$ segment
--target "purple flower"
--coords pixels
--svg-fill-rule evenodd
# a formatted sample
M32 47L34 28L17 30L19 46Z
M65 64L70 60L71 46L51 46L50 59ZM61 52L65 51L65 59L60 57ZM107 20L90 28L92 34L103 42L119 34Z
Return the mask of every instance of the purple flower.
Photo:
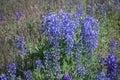
M58 46L54 46L53 48L52 46L52 61L53 71L55 79L55 80L59 80L60 78L60 69L61 71L60 66L60 61L59 63L60 58L60 54L58 50L59 47Z
M27 80L32 80L32 77L29 70L23 72L24 75L24 79Z
M7 77L5 76L0 76L0 80L7 80Z
M118 5L119 4L119 0L114 0L115 5Z
M21 10L17 10L15 13L16 17L17 22L18 21L22 15L22 11Z
M85 73L85 69L84 66L77 66L76 69L77 74L79 77L83 77Z
M105 61L104 62L104 58L102 58L102 57L99 53L98 56L98 61L101 69L102 67L103 66Z
M88 52L86 53L92 54L92 53L95 49L97 47L98 39L98 22L91 17L87 16L83 19L82 24L80 36L80 44L84 46L84 49Z
M82 17L82 5L80 4L78 4L76 8L76 13L74 15L77 21L79 22L80 20L81 15Z
M116 80L117 72L117 64L115 56L114 56L109 50L105 60L106 64L107 71L107 75L110 79L115 80Z
M29 51L28 50L24 42L23 41L22 37L18 36L16 37L15 37L14 41L17 49L18 49L20 54L25 54L23 53L28 54Z
M101 72L99 71L96 77L96 80L110 80L110 78L106 77L104 72L103 71Z
M36 65L36 69L41 69L42 67L42 61L38 59L38 60L35 61Z
M46 78L50 78L51 68L51 60L50 62L51 57L50 53L47 51L46 50L44 57L45 70Z
M92 17L94 13L93 6L91 5L87 5L86 14Z
M6 66L7 70L7 74L9 77L10 78L14 79L16 76L16 67L15 63L12 63Z
M1 12L0 15L0 21L3 21L3 16Z
M62 78L62 80L71 80L69 74L67 73L65 73Z
M114 53L116 52L116 42L117 41L113 40L108 43L108 44L110 48L110 51Z

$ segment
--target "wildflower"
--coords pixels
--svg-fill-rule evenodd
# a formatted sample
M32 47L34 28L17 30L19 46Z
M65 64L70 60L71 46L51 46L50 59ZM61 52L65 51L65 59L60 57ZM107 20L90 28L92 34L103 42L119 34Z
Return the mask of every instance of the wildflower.
M60 65L59 61L60 57L60 54L58 50L58 46L54 46L52 49L52 60L53 72L56 80L59 80L60 78Z
M109 50L105 60L106 64L105 67L106 65L107 71L107 75L110 79L115 80L116 80L117 72L116 68L117 70L117 64L115 56L114 56Z
M82 66L77 66L76 69L77 74L79 77L83 77L85 73L85 68Z
M24 79L27 80L32 80L32 77L29 70L23 72L24 75Z
M47 51L46 50L44 57L45 62L44 60L45 66L45 72L47 80L49 77L50 79L51 67L51 63L50 58L51 56L49 52Z
M102 57L99 53L98 56L98 61L101 69L104 64L104 58L102 58Z
M92 12L94 12L93 7L92 5L87 5L86 14L92 17L94 13Z
M78 4L76 8L76 13L74 15L77 21L79 22L80 20L81 15L82 17L82 5L80 4Z
M15 12L16 16L16 20L18 21L22 15L22 11L20 10L18 10Z
M95 49L97 47L98 39L98 22L91 17L87 16L83 19L82 24L80 36L80 45L83 45L85 50L88 52L86 53L92 54L92 53Z
M111 49L111 52L115 53L116 51L116 42L117 41L113 40L108 43L108 44Z
M118 5L119 4L119 0L114 0L115 5Z
M28 54L29 51L28 51L24 42L23 41L22 37L18 36L16 37L15 37L14 41L17 49L18 49L20 54L25 54L23 53Z
M15 79L16 75L16 67L15 63L12 63L6 66L7 70L7 75L8 75L10 79Z
M7 80L7 77L5 76L0 76L0 80Z
M96 80L110 80L110 78L106 77L104 72L103 71L101 72L99 71L96 77Z
M38 70L38 69L42 68L42 64L41 59L40 61L39 59L35 61L36 65L36 69Z
M1 12L0 15L0 21L3 21L3 16Z
M65 73L62 78L62 80L71 80L69 74L67 73Z

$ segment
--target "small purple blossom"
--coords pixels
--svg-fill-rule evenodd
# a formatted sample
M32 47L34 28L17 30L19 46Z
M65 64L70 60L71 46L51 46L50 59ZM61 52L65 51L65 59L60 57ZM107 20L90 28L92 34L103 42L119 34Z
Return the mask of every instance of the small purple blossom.
M54 46L53 48L52 46L52 60L53 72L56 80L59 80L60 78L60 70L61 72L60 64L59 59L60 61L60 54L58 50L59 47L58 46Z
M9 78L14 79L15 79L16 75L16 67L15 63L12 63L6 66L7 70L7 74Z
M38 60L35 61L36 65L36 68L37 70L42 68L42 61L38 59Z
M22 11L21 10L17 10L15 13L16 17L17 22L18 21L22 15Z
M3 21L3 16L1 12L0 15L0 21Z
M91 5L87 5L86 14L92 17L94 13L93 6Z
M23 72L24 75L24 79L27 80L32 80L32 77L29 70Z
M99 71L96 77L96 80L110 80L110 78L106 77L104 72L103 71L101 72Z
M115 80L116 80L117 72L117 64L115 56L114 56L109 50L105 60L106 64L105 67L106 65L107 71L107 75L110 79Z
M8 80L6 76L0 76L0 80Z
M79 77L83 77L85 73L85 69L84 66L77 66L76 69L77 74Z
M82 5L80 4L78 4L76 8L76 13L74 15L77 21L80 21L80 19L82 15Z
M71 80L69 74L67 73L65 73L62 78L62 80Z
M16 37L15 37L14 41L17 49L18 49L20 54L28 54L29 51L28 50L24 42L23 43L23 38L19 36L18 36Z

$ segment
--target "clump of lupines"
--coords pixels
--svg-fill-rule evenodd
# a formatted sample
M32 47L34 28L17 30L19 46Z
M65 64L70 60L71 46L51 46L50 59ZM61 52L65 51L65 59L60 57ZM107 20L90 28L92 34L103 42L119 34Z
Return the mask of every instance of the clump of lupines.
M74 36L75 30L76 30L78 26L75 20L72 20L72 14L68 13L65 12L61 10L58 16L55 12L51 12L47 15L43 16L42 23L42 34L45 34L48 39L52 45L56 44L61 38L63 38L66 44L66 51L69 55L70 52L67 52L73 47L74 41Z
M62 78L62 80L71 80L71 79L68 73L65 73Z
M112 80L116 80L117 78L116 79L117 73L117 64L115 56L109 51L108 52L108 53L105 59L105 61L106 65L105 65L107 69L107 76Z
M98 22L96 20L89 16L87 16L83 19L82 24L80 36L80 46L81 44L85 47L84 48L87 52L87 53L92 55L93 52L97 46L98 40Z
M6 76L0 76L0 80L8 80Z
M102 57L99 53L98 56L98 60L101 70L103 66L105 61L103 57L102 59Z
M29 70L23 72L24 78L26 80L32 80L32 77Z
M23 38L19 36L15 37L14 41L17 49L18 49L20 54L22 55L23 54L28 54L28 51L24 42L23 43Z
M110 80L110 78L105 76L105 74L102 70L102 72L99 71L96 77L96 80Z
M7 70L7 77L10 79L14 80L16 76L16 67L15 63L12 63L6 66Z
M35 61L36 65L36 68L37 70L42 68L42 61L38 59L38 60Z

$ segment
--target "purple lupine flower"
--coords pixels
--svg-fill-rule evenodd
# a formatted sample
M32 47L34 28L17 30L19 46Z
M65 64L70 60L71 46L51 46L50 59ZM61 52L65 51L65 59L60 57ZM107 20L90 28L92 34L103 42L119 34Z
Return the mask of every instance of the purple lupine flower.
M107 12L107 6L104 2L104 4L97 3L96 6L96 14L104 16L106 16Z
M50 12L50 13L42 17L43 18L42 23L42 31L44 35L45 33L45 35L50 42L50 43L54 45L53 43L55 42L53 41L57 42L57 41L60 37L60 24L59 26L60 22L59 24L59 19L56 13L54 12Z
M108 43L108 44L111 49L111 52L114 53L116 52L116 42L117 41L113 40Z
M23 40L22 37L18 36L16 37L15 37L14 41L17 49L22 49Z
M49 77L50 79L51 67L51 63L50 58L51 56L49 52L47 51L46 50L44 57L45 62L44 60L45 68L45 72L47 80Z
M6 66L7 70L7 74L10 79L15 79L16 75L16 67L15 63L12 63Z
M114 0L115 5L118 5L119 4L119 0Z
M107 69L107 75L110 79L115 80L116 80L117 72L117 64L115 56L109 51L108 52L108 53L105 59L106 65L105 65Z
M24 78L26 80L32 80L32 77L29 70L23 72Z
M62 78L62 80L71 80L69 74L67 73L65 73Z
M71 48L73 48L74 40L74 34L76 30L78 27L77 23L75 22L77 21L72 20L72 14L68 13L65 12L61 10L59 14L60 21L61 25L60 23L61 29L61 33L66 44L66 52L67 54L71 54L72 52L71 53Z
M0 21L3 21L3 16L1 12L0 15Z
M82 56L81 53L81 47L79 50L79 44L77 43L74 48L75 49L74 58L75 62L74 60L76 67L76 68L79 67L80 61Z
M102 58L102 57L99 53L98 56L98 61L101 69L102 67L103 66L105 61L104 62L104 58Z
M29 52L24 42L23 41L22 37L18 36L16 37L15 37L14 41L17 49L18 49L20 54L28 54Z
M86 14L92 17L94 13L93 6L91 5L87 5L86 9L87 7L86 12Z
M114 40L111 41L107 44L111 47L115 47L116 45L116 41Z
M53 71L55 79L56 80L60 80L60 61L59 63L60 58L60 54L58 50L59 47L58 46L54 46L53 48L52 46L52 61Z
M102 72L99 71L96 77L96 80L110 80L110 78L105 76L105 74L102 70Z
M77 21L79 21L81 16L82 16L82 5L80 4L78 4L76 8L76 13L74 15Z
M84 66L76 66L76 70L77 74L79 77L83 77L85 73L85 69Z
M85 51L86 49L88 53L91 54L92 54L92 53L95 49L97 47L98 39L98 22L91 17L89 16L87 16L83 19L82 24L80 36L80 42L84 47Z
M38 59L38 60L35 61L36 65L36 68L37 70L42 68L42 61Z
M15 13L17 22L21 17L22 15L22 11L20 10L17 10Z
M8 80L6 76L0 76L0 80Z

